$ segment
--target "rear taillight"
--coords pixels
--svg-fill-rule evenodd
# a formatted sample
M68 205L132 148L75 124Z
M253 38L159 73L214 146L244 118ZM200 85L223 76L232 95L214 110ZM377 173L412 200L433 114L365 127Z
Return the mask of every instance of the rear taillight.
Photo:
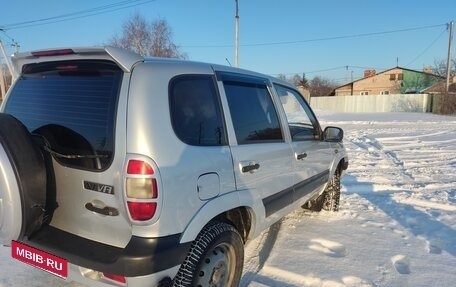
M152 219L155 214L157 209L158 189L157 181L154 175L155 173L153 167L148 163L144 161L134 159L136 160L129 160L127 166L127 176L125 182L125 187L128 211L132 220L137 221L146 221Z
M151 219L155 213L157 205L157 203L155 202L134 202L128 201L127 203L131 218L134 220L141 221L145 221Z
M133 175L153 175L154 173L153 168L146 162L139 160L130 160L128 163L127 169L127 173Z
M121 283L125 284L126 282L126 278L124 276L112 274L107 273L103 273L103 276L108 279Z

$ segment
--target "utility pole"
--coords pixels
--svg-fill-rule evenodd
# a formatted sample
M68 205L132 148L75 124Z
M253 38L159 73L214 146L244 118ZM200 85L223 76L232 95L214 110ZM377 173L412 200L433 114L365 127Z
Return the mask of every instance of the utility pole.
M14 41L12 45L15 49L15 50L14 54L18 54L19 53L19 49L20 47L19 43L13 40Z
M11 63L9 58L8 57L6 53L2 42L0 38L0 49L2 53L9 70L10 73L13 79L14 79L14 71Z
M3 100L6 94L5 78L4 77L3 64L0 57L0 100Z
M447 62L446 81L446 92L450 91L449 90L450 81L451 71L451 54L453 38L453 31L454 21L452 21L448 24L449 30L449 40L448 51Z
M239 67L239 15L238 4L238 0L235 0L236 7L235 16L235 67Z
M345 66L346 70L345 77L345 82L348 82L348 65Z
M3 99L6 94L6 84L4 74L3 63L1 59L3 58L0 55L0 90L1 94L0 95L2 101ZM0 40L0 48L4 56L6 62L8 65L8 60L4 51L3 45L1 39Z
M351 96L353 96L354 90L354 85L353 80L354 82L353 73L353 69L351 72L351 94L350 92Z

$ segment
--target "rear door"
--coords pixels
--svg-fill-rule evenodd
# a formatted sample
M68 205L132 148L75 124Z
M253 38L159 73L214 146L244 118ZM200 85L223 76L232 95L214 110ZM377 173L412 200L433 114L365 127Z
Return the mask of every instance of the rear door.
M334 157L330 144L321 139L321 128L314 114L300 93L289 87L275 84L274 86L286 115L292 142L293 156L293 164L295 171L294 184L295 186L294 201L306 201L315 193L321 191L324 186L328 181L330 176L330 170Z
M229 131L231 152L232 152L236 184L236 188L242 193L244 191L253 193L256 202L260 202L264 205L266 222L278 219L283 213L282 209L292 204L293 188L293 170L292 166L293 154L290 144L285 141L279 117L270 91L271 87L267 79L228 73L218 73L217 78L221 80L226 97L230 118L227 123Z
M12 114L21 121L41 144L53 167L54 177L48 186L47 201L56 203L51 225L60 229L90 239L117 246L124 246L131 237L131 229L123 214L123 207L121 197L122 183L118 170L123 170L125 149L124 143L125 133L121 128L116 130L116 126L125 126L124 109L129 78L129 74L124 72L115 62L106 59L92 60L72 55L73 59L56 61L36 59L36 63L25 64L22 68L22 74L13 87L4 106L4 112Z

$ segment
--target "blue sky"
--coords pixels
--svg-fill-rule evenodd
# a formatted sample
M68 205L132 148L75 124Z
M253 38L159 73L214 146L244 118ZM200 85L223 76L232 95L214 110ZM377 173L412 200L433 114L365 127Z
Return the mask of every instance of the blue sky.
M394 67L398 58L399 66L420 70L426 65L433 66L435 61L446 59L449 33L444 24L456 19L456 0L384 0L380 1L358 0L238 0L240 17L240 44L239 61L240 67L272 75L283 74L290 76L304 73L310 79L318 75L343 83L353 75L355 79L361 76L365 68L373 68L380 71ZM32 50L55 47L104 45L113 36L121 31L121 24L137 12L150 21L159 18L165 18L173 30L174 41L191 60L227 64L226 58L234 65L234 24L235 0L136 0L127 5L115 6L118 10L87 17L43 25L35 25L43 22L35 22L23 28L15 28L11 24L53 17L126 1L122 0L81 0L77 1L51 0L34 1L30 0L1 1L0 28L4 28L7 34L0 32L0 36L10 54L15 50L10 45L13 39L20 44L20 51ZM455 48L452 56L456 57Z

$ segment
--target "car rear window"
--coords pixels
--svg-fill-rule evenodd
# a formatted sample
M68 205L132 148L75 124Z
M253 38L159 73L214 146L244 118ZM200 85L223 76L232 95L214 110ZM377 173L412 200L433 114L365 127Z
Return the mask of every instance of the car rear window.
M4 111L14 116L22 122L32 134L42 138L47 151L51 153L57 161L65 165L83 169L98 170L106 169L110 165L114 152L114 138L115 116L122 75L122 71L117 65L110 61L78 60L28 64L24 66L21 76L14 86L7 100Z

